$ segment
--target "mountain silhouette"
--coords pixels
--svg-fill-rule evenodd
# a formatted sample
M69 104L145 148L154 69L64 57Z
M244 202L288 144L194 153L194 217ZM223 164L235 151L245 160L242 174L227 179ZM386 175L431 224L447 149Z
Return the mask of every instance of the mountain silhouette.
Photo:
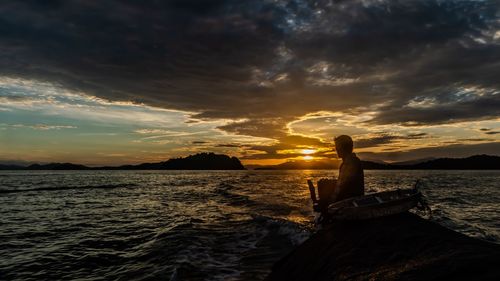
M238 158L221 154L209 153L201 153L181 158L176 158L157 163L144 163L136 165L109 166L99 167L89 167L83 165L68 163L33 164L28 166L14 165L10 164L4 165L0 164L0 170L241 170L245 169ZM384 163L369 161L362 161L363 168L367 170L472 170L496 170L500 169L500 156L482 155L477 155L465 158L442 158L429 160L415 161L417 160L395 163ZM252 168L258 170L287 170L310 169L338 169L340 161L335 160L295 161L290 161L276 165L265 166L251 165ZM414 164L403 164L405 163L416 163Z
M221 154L209 153L198 153L200 154L191 155L184 158L180 158L170 159L166 161L157 163L144 163L136 165L125 165L113 167L108 166L102 167L90 167L82 165L69 163L32 164L28 166L8 165L0 165L0 170L244 170L245 168L238 158Z
M368 161L362 161L364 169L393 169L416 170L496 170L500 169L500 156L480 155L476 155L465 158L443 158L435 159L413 164L403 164L399 163L389 164L384 164Z
M396 170L400 169L407 170L425 170L429 169L444 170L495 170L500 169L500 156L480 155L477 155L465 158L443 158L428 160L422 159L423 163L415 160L396 163L384 163L369 161L362 161L363 168L366 170ZM330 160L326 161L291 161L276 165L255 167L256 170L283 170L306 169L338 169L340 162L336 160ZM413 164L406 164L408 163L415 163Z
M198 153L200 154L191 155L184 158L178 158L170 159L166 161L157 163L145 163L137 165L127 165L116 167L104 167L108 169L129 169L134 170L138 169L151 170L244 170L245 168L238 158L221 154L209 153Z

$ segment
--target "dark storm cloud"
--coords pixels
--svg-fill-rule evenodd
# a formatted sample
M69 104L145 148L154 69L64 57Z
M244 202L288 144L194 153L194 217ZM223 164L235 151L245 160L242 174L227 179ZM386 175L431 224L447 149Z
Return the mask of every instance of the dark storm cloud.
M238 148L243 146L240 144L236 144L230 143L228 144L217 144L216 147L221 147L234 148Z
M155 105L188 110L210 111L216 109L235 87L250 79L249 66L266 65L280 33L275 30L265 8L248 1L157 1L146 4L133 1L124 2L112 1L64 1L47 5L29 2L12 1L1 6L1 46L3 55L0 61L3 74L60 82L68 87L79 88L96 95L112 99L133 100Z
M396 141L400 141L416 139L421 139L425 137L429 137L427 133L416 133L414 134L409 134L405 136L395 135L383 135L362 139L356 139L354 142L354 147L357 148L364 148L381 146L382 145L392 143Z
M376 104L385 104L372 122L379 124L395 123L426 124L491 118L499 115L498 74L500 70L500 42L497 34L499 6L495 1L309 1L198 0L142 1L69 1L3 1L0 8L0 74L54 82L110 100L130 100L156 106L197 112L196 118L243 118L247 121L221 126L222 130L241 134L283 139L286 134L285 124L305 114L319 110L348 111ZM489 91L486 95L473 95L466 99L456 95L473 86L476 91ZM433 98L433 103L424 108L410 107L411 102Z
M303 33L303 37L298 37L292 40L303 59L314 57L347 64L350 69L355 68L360 73L369 72L380 63L384 64L388 60L399 60L405 62L413 59L415 55L422 55L428 49L442 46L456 39L462 39L466 35L480 36L480 30L489 28L483 16L493 17L495 13L495 6L475 1L362 1L345 1L339 4L325 6L321 10L326 16L317 18L315 22L317 28L312 28Z
M204 141L192 141L191 143L195 145L200 145L207 144L210 142Z
M485 134L489 135L493 135L500 134L500 131L494 131L490 128L482 128L478 130Z
M380 145L387 144L392 142L398 138L397 136L393 136L387 135L389 136L380 136L364 139L360 139L355 141L354 143L354 147L357 148L375 147Z
M497 151L500 151L500 142L489 142L491 143L471 144L453 144L445 146L422 148L405 151L375 153L369 152L356 153L363 159L381 159L389 161L402 161L426 158L431 157L439 158L440 157L448 157L457 158L480 154L499 155Z
M429 135L426 133L416 133L414 134L408 134L406 137L406 138L411 139L418 139L423 138Z
M486 142L486 141L490 142L495 141L494 139L482 138L465 138L463 139L457 139L457 143L461 143L459 142L464 141L481 142Z
M469 100L462 101L458 100L449 102L435 103L428 107L416 108L403 106L398 108L391 106L384 107L374 119L369 122L373 123L382 124L400 123L408 125L415 125L438 124L463 121L474 120L494 119L500 116L500 91L494 94L486 96L479 96Z
M262 137L266 137L273 138L282 137L286 135L285 125L287 121L280 118L257 118L239 122L235 122L225 125L217 127L224 131L233 133L241 135L248 135Z

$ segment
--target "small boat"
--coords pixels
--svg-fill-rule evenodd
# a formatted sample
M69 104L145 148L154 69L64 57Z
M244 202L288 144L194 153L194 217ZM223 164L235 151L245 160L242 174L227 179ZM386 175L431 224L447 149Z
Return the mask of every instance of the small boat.
M430 210L424 199L422 194L418 189L418 181L414 188L406 189L400 189L375 193L357 197L350 198L329 204L325 207L321 208L321 197L319 200L316 198L315 189L312 181L308 180L309 187L314 206L314 210L321 213L321 224L331 220L358 220L369 219L398 214L409 210L416 207L422 210L430 211Z

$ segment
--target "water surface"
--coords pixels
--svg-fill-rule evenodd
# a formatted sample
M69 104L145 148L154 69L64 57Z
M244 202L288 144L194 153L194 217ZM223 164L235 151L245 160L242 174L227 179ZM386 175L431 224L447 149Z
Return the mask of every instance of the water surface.
M258 280L265 277L273 263L311 235L313 217L306 180L337 175L331 171L0 171L0 277L9 280L55 280L66 279L111 280ZM433 220L447 227L477 238L500 243L499 190L500 171L365 171L367 192L410 187L420 178L424 182L423 189L433 210Z

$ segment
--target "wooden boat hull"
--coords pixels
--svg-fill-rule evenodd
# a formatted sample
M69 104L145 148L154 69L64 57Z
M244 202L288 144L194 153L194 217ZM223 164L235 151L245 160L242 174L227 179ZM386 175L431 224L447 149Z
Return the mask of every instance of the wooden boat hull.
M409 210L416 207L419 203L422 195L419 191L415 190L396 190L396 191L376 193L360 197L347 199L336 203L330 204L328 207L328 215L331 219L340 220L362 220L398 214ZM406 193L406 194L395 199L385 201L379 196L384 193ZM372 198L378 202L376 203L364 205L355 203ZM377 197L382 200L377 200Z
M416 207L422 207L424 203L421 192L416 188L411 189L399 189L391 191L385 191L347 199L337 202L328 205L327 209L316 208L318 200L313 200L313 194L310 195L315 205L315 211L319 211L322 213L323 221L336 220L362 220L398 214L409 210ZM311 181L308 182L310 190L314 187Z

